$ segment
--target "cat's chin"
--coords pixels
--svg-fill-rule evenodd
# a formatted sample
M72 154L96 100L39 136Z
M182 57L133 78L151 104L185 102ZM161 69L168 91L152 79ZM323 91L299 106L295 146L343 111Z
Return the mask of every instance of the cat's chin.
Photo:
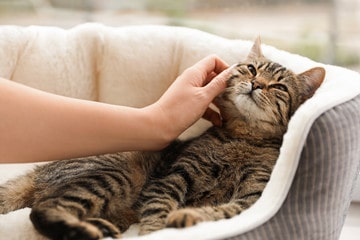
M236 110L238 117L239 117L250 123L252 122L261 121L272 122L273 120L270 116L268 112L267 112L259 106L256 102L256 98L248 94L245 94L236 96L233 102L235 104Z
M259 108L254 100L251 95L247 94L241 94L234 97L233 102L238 111L242 112L242 113L246 112L250 114L253 114L254 112L259 110Z

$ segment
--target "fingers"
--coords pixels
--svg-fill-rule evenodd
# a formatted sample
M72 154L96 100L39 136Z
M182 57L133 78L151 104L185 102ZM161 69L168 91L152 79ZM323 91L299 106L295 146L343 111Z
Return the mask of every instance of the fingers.
M199 62L200 66L202 66L204 70L205 68L208 75L209 74L212 72L216 72L214 73L218 74L220 73L229 67L229 65L221 59L215 55L210 55Z
M212 73L208 74L205 80L205 84L204 85L208 84L212 79L218 75L219 74L214 73L216 72L210 72Z
M204 58L198 62L192 67L193 69L198 71L203 74L202 80L204 81L200 84L203 86L207 84L212 78L223 71L229 67L229 65L225 62L215 55L211 55L209 56Z
M219 74L220 73L230 67L229 66L229 65L221 59L217 57L216 58L216 63L214 71L215 72Z
M231 74L231 69L228 68L219 74L215 77L204 87L209 95L213 98L222 92L226 87L226 82L230 76Z
M219 113L210 108L207 108L205 112L202 117L207 120L211 122L216 126L220 126L219 127L223 124L222 123L221 117Z

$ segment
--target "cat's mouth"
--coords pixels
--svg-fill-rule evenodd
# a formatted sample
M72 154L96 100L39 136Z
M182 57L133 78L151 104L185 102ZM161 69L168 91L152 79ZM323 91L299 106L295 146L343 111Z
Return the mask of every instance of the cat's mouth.
M215 99L215 103L222 106L221 102L225 103L230 102L234 105L238 107L241 105L249 105L256 106L257 110L264 108L264 102L268 102L268 99L262 93L262 89L254 87L251 79L245 79L246 77L241 74L237 70L233 74L227 81L227 86L224 92Z
M246 102L243 103L249 104L249 101L253 102L258 108L263 108L265 102L268 102L268 99L262 94L262 90L257 88L254 88L251 82L244 82L239 84L236 89L236 95L238 96L242 96L241 99L242 99Z

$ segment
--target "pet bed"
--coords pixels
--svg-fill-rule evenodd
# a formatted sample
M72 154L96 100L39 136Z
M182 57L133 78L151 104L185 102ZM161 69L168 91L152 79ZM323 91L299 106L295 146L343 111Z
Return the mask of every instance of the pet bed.
M351 195L359 169L360 161L360 74L343 68L317 63L306 58L263 45L263 52L265 56L289 68L298 73L315 66L323 66L326 70L326 78L323 84L312 98L299 108L291 120L281 148L280 155L270 180L261 197L251 208L232 219L202 223L187 229L166 229L141 237L136 236L136 226L128 231L124 237L134 239L288 239L312 239L321 240L338 239L351 199ZM216 54L231 64L241 61L246 57L253 42L238 40L230 40L189 28L158 26L138 26L115 28L92 23L78 26L68 30L52 27L34 27L0 26L0 76L18 82L53 93L79 98L138 107L142 107L155 101L184 69L209 54ZM22 209L0 216L0 239L44 239L32 228L28 215L31 209ZM32 168L36 164L1 164L0 169L0 183ZM181 136L185 138L195 135L204 130L209 124L201 120Z

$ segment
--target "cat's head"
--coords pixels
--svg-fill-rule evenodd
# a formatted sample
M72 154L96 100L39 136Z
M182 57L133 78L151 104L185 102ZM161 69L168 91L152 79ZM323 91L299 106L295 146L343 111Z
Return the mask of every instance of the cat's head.
M325 74L324 68L318 67L310 69L300 74L296 74L282 66L264 57L261 50L261 45L260 38L257 38L246 60L232 67L232 72L230 77L227 82L227 87L223 93L217 97L216 103L220 110L225 124L229 127L248 128L242 130L244 134L251 133L257 134L260 136L268 134L277 134L282 135L286 130L290 118L299 106L305 101L312 96L324 80Z

